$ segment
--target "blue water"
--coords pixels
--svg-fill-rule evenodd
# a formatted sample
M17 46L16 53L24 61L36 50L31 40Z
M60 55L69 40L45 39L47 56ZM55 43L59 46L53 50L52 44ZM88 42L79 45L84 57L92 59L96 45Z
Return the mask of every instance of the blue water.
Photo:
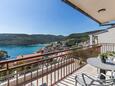
M35 44L33 45L19 46L14 45L0 46L0 50L4 50L8 52L8 55L11 57L7 59L15 59L16 57L16 56L29 54L33 53L37 51L45 46L44 44Z

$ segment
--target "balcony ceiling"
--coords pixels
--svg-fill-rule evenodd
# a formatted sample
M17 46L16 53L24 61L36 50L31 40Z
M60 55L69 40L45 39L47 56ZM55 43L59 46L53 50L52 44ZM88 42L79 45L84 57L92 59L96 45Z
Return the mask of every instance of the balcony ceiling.
M108 23L115 20L115 0L64 0L64 1L73 7L86 15L97 22L101 24Z

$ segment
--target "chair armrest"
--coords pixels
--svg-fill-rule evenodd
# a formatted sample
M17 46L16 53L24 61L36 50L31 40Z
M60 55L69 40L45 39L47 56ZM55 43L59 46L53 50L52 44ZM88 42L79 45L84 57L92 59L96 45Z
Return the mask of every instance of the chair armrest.
M106 75L102 73L99 74L102 75L105 77L110 77L108 78L112 77L110 75Z
M87 86L88 85L89 86L93 84L95 83L93 82L96 82L101 83L97 81L99 80L97 80L84 73L81 74L77 75L75 78L76 82L77 82L82 85L85 86L83 85Z
M79 84L80 77L83 79L81 79L84 85L85 84L86 86L89 85L87 86L94 85L98 85L105 86L109 86L113 84L114 82L115 84L115 79L101 80L99 78L91 76L92 75L88 75L84 73L82 73L79 77L79 75L75 77L76 80Z
M100 82L100 80L99 79L90 75L88 75L84 73L82 73L82 76L84 80L85 84L87 84L85 80L85 77L90 78L88 79L92 80L90 84L88 85L100 85L98 84L102 85L104 83Z

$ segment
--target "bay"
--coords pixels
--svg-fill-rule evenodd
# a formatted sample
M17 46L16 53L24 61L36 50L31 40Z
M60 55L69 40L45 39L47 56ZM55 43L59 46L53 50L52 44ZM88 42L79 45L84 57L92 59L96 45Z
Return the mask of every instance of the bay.
M15 45L10 45L4 46L0 45L0 50L4 50L8 52L8 55L11 56L7 59L16 59L17 56L22 55L31 54L39 50L44 47L45 47L45 44L34 44L32 45L22 45L24 46L20 45L21 46L17 45L19 46Z

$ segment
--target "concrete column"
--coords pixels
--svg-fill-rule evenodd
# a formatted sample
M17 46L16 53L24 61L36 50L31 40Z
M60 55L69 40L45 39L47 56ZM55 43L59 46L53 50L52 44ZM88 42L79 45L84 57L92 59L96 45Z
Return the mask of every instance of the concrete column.
M90 45L93 45L93 35L89 35L90 39Z

